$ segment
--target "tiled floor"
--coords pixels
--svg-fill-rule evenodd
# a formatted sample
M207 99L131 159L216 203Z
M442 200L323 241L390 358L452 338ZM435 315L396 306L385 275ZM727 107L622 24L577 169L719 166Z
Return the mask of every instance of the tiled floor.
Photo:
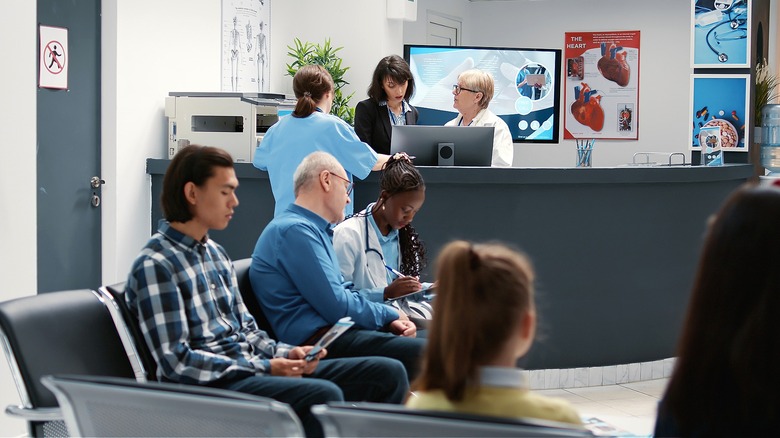
M563 389L538 390L534 393L563 398L571 402L575 409L584 417L596 417L617 428L626 431L635 436L651 436L654 428L657 402L664 392L668 379L667 378L614 385Z

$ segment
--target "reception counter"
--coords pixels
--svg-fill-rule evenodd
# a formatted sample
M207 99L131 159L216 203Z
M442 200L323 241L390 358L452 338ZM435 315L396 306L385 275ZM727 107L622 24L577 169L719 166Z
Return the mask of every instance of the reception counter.
M434 259L444 244L453 239L480 241L499 240L519 248L532 258L537 272L536 300L539 319L537 341L522 366L529 369L577 368L653 361L673 356L697 262L706 221L731 191L754 175L751 165L728 165L720 168L690 167L549 168L420 168L427 184L426 202L413 222L428 249L430 263L425 273L429 281ZM237 163L239 207L228 229L211 233L211 237L224 246L234 260L250 256L260 233L273 216L274 203L267 175L246 163ZM169 160L148 159L146 172L151 175L153 196L152 221L154 230L161 214L158 201L162 179ZM378 196L378 174L373 173L364 181L355 181L356 212Z

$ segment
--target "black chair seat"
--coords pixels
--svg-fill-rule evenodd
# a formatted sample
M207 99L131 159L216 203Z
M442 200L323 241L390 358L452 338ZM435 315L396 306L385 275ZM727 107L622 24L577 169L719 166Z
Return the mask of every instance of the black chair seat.
M78 290L51 292L12 300L0 303L0 335L22 402L22 408L6 410L27 419L30 436L43 436L47 434L46 429L54 429L55 435L65 429L52 422L35 419L37 409L58 407L57 399L41 382L41 377L53 374L78 374L134 378L134 372L108 310L94 290Z
M134 368L138 380L157 380L156 375L157 366L153 356L146 343L137 318L130 309L125 299L125 282L100 287L99 292L107 302L116 326L121 338L128 357L137 359Z
M238 287L242 298L249 312L254 317L259 328L267 333L272 339L278 339L253 290L249 276L249 271L251 264L251 258L246 258L233 261L233 265L236 272Z

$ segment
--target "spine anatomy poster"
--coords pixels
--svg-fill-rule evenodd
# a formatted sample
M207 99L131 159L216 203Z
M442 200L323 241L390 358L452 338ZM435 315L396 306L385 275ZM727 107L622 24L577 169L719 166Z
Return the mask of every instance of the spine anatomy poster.
M638 107L640 36L640 31L616 31L612 32L565 32L564 67L565 76L564 85L564 139L594 138L631 140L638 140Z
M222 4L221 85L222 91L235 92L269 92L269 74L270 70L269 61L269 38L270 0L223 0Z

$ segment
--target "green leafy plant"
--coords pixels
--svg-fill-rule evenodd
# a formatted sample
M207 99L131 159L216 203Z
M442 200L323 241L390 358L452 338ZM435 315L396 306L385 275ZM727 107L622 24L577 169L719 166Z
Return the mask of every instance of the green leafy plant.
M777 91L777 88L780 83L778 76L771 72L765 60L757 64L755 71L755 105L754 110L755 112L754 123L757 127L761 126L761 109L766 105L775 101L780 95Z
M334 98L331 113L342 119L351 125L354 125L354 109L348 104L354 93L344 96L341 88L349 83L343 78L349 67L342 67L342 58L337 53L344 47L333 47L329 38L323 45L307 42L302 42L299 38L294 38L294 46L288 46L288 55L294 60L286 66L288 76L294 76L301 67L312 64L323 66L332 76L334 83Z

